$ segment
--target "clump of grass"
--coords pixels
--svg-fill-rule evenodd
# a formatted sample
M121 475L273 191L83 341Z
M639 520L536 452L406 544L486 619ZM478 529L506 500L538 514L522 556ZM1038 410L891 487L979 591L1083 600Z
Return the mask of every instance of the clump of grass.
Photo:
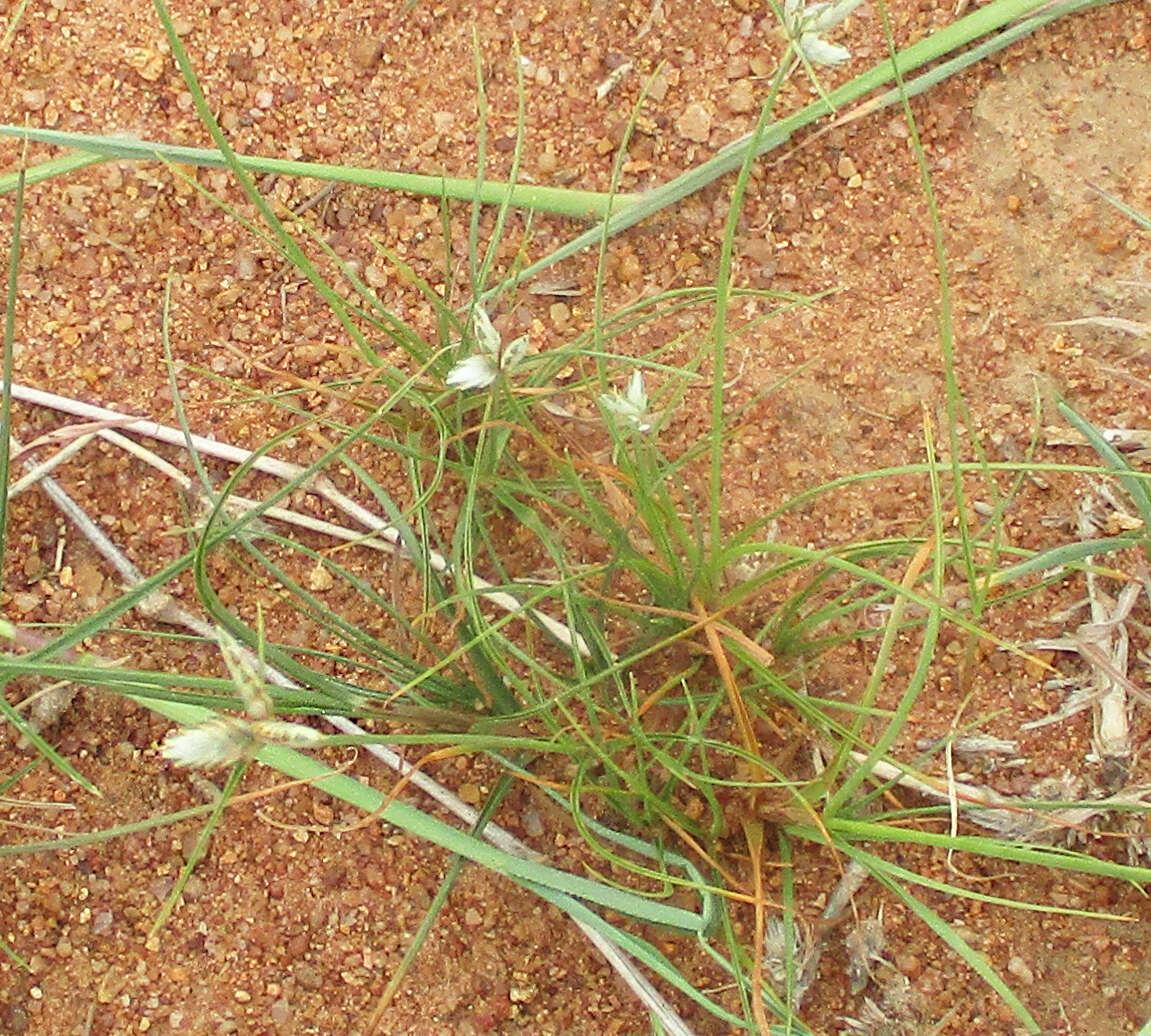
M512 183L442 186L446 253L466 271L464 297L448 298L405 271L433 318L434 335L391 312L319 242L271 208L247 178L257 160L236 157L213 119L161 2L157 5L217 151L193 155L143 144L133 154L226 165L266 222L261 234L301 270L332 307L369 370L360 383L330 386L336 417L286 413L288 430L254 454L229 453L235 474L216 486L199 458L214 446L184 426L164 435L189 447L197 475L171 474L204 508L189 518L189 549L153 575L121 568L130 590L83 623L43 640L13 626L4 631L20 649L0 660L4 680L35 674L97 686L144 703L182 725L165 750L176 761L229 767L221 803L206 808L205 836L222 823L252 760L303 780L521 884L561 907L600 944L636 959L701 1010L738 1028L766 1031L774 1020L803 1032L797 1013L822 950L864 876L877 881L993 987L1027 1028L1036 1024L1017 995L928 904L923 889L1003 903L893 864L882 845L922 846L1142 882L1151 870L1026 843L1045 828L960 832L957 785L926 774L926 760L895 757L910 714L923 700L945 627L978 644L989 613L1061 575L1143 543L1141 531L1060 546L1036 556L1004 546L998 526L1007 505L992 475L1010 471L1016 494L1035 464L991 464L969 428L951 344L945 250L935 215L941 282L941 361L948 379L947 463L925 421L921 461L893 470L853 473L789 501L748 530L725 525L723 485L732 418L724 390L734 299L758 305L757 322L808 299L740 289L731 273L737 220L752 161L802 126L896 77L891 104L955 71L951 63L906 84L904 74L1041 5L1000 0L785 119L773 122L769 102L750 138L645 198L602 197L602 224L546 257L500 273L495 258L511 205L557 205ZM599 245L601 289L610 237L731 171L736 173L716 284L606 312L599 289L593 330L542 356L501 338L488 310L536 272L588 245ZM919 479L931 505L914 534L813 548L778 540L770 530L789 510L895 477ZM198 678L105 665L74 650L134 607L187 627L224 649L230 675ZM590 877L564 874L500 832L491 818L516 780L557 801L602 867ZM456 753L485 753L506 775L481 811L459 811L472 829L464 833L399 798L409 783L433 790L422 768ZM370 789L299 749L314 745L422 749L417 766L392 758L403 779L387 794ZM731 985L722 995L695 987L654 944L599 909L690 937ZM315 548L314 533L407 559L421 586L381 592L346 555ZM844 699L819 699L804 683L822 657L851 643L868 654L869 678ZM1057 825L1092 803L1012 800L964 787L971 823L1011 813ZM851 864L819 919L799 900L794 869L824 850ZM675 454L661 444L674 409L701 386L708 394L712 429L703 441ZM634 343L652 322L693 311L709 333L685 361L681 341L646 355ZM239 570L276 600L277 615L224 606L221 573ZM290 496L314 492L350 521L290 534ZM1145 484L1087 423L1073 419L1146 517ZM9 703L4 712L54 765L85 786L85 778ZM327 447L300 467L274 461L282 441L318 431ZM310 627L323 651L278 643L265 632L286 614ZM864 989L882 959L881 938L859 936L852 981ZM451 256L451 196L472 201L466 256ZM9 429L16 247L10 266L3 427ZM181 612L162 590L178 577L191 581L206 619ZM381 615L385 636L326 603L339 595ZM974 51L978 55L1081 3L1033 15ZM997 502L986 522L970 522L966 495L976 482ZM86 155L125 155L106 140L67 138ZM670 1030L683 1022L648 989L644 1001ZM385 488L383 457L407 482L404 496ZM929 803L907 807L884 795L907 786ZM340 489L340 467L350 472L370 507ZM383 364L378 341L404 352L408 364ZM323 716L341 733L318 735L302 718ZM812 28L784 5L800 43ZM380 185L412 190L425 185L381 177ZM338 276L353 289L350 304L331 282ZM827 55L809 39L799 56ZM282 480L273 490L254 479L262 473Z

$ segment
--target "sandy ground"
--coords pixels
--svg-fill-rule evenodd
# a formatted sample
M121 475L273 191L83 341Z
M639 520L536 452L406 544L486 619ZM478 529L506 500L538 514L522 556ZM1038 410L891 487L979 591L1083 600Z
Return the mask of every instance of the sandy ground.
M774 65L764 10L755 3L552 3L535 7L269 1L261 4L209 1L173 11L215 111L239 151L464 176L475 168L473 29L479 32L489 84L493 177L508 165L515 118L514 39L527 71L525 176L538 182L607 189L613 153L643 80L663 62L620 188L639 191L667 180L749 129ZM0 958L0 1031L15 1033L360 1033L446 869L444 854L380 824L344 832L358 816L310 788L294 788L233 810L155 947L144 939L199 829L193 821L59 853L6 857L0 877L0 932L31 973ZM974 423L1009 453L1031 441L1035 406L1063 393L1099 425L1147 425L1147 357L1119 330L1051 323L1087 315L1151 320L1147 238L1090 191L1087 180L1150 212L1148 5L1129 1L1056 25L915 101L953 265L958 365ZM818 136L756 170L740 230L737 278L752 287L835 293L810 309L786 313L733 342L736 407L806 365L751 408L733 445L724 521L739 529L797 491L842 474L921 459L923 411L944 413L936 321L939 295L923 195L902 116L887 111ZM327 405L309 386L358 375L361 365L323 303L265 247L162 165L104 164L28 190L17 316L17 380L169 422L174 417L159 332L164 278L173 274L172 343L192 427L253 448L283 424L284 415L258 402L222 404L221 376L262 391L293 391L304 410ZM647 1031L644 1014L572 926L526 891L468 868L415 968L382 1020L385 1033L631 1033ZM1096 1034L1133 1031L1147 1018L1149 909L1137 889L964 860L958 873L929 852L900 860L933 876L1000 895L1127 916L1127 923L1045 916L938 896L928 900L1011 981L1045 1031ZM0 121L206 144L149 4L33 0L0 63ZM202 803L205 787L166 766L155 750L170 724L108 696L85 691L51 732L54 742L104 793L98 801L41 765L5 790L6 841L101 829ZM341 186L308 211L323 238L389 303L432 333L432 318L373 245L375 241L433 279L443 254L436 203ZM40 494L14 501L4 588L4 614L20 622L74 622L117 594L117 582ZM1070 771L1095 788L1088 714L1021 737L1018 724L1057 709L1059 699L1025 663L988 651L970 685L966 716L991 716L983 729L1019 740L1024 766L979 775L1003 793ZM612 243L607 304L712 278L726 209L719 184ZM161 480L113 451L91 449L63 480L148 571L182 551L180 504ZM920 1032L1013 1033L1015 1023L993 995L899 906L887 901L888 957L918 992ZM779 535L817 543L892 533L927 514L921 488L893 482L788 516ZM572 300L528 295L497 322L547 350L589 325L594 261L581 256L558 271L585 292ZM1055 542L1044 518L1069 519L1085 483L1066 477L1022 490L1006 531L1021 548ZM521 788L499 820L562 865L578 869L587 858L564 821ZM101 637L101 652L174 671L217 671L217 662L194 644L124 634ZM1060 633L1043 619L1083 594L1068 583L994 616L994 632L1008 640ZM862 1009L830 950L804 1016L822 1033ZM960 704L953 679L959 639L913 728L924 739L946 730ZM951 20L951 4L929 1L895 13L896 38L907 41ZM800 900L818 910L836 876L833 862L813 855L799 870ZM867 671L865 657L839 653L811 674L815 691L849 685ZM879 58L882 47L874 12L857 17L850 73ZM495 777L481 762L456 760L437 774L449 785L484 790ZM260 190L285 206L307 202L319 185L265 176ZM245 615L257 604L242 572L220 570L218 593ZM703 407L686 407L668 434L671 449L704 433ZM532 249L540 255L574 232L563 219L537 219ZM680 322L618 344L637 355L694 327ZM25 441L59 420L20 406L17 431ZM595 88L624 56L637 72L601 101ZM225 172L191 174L251 215ZM31 760L7 731L0 742L4 776ZM268 598L271 633L291 643L297 632ZM381 620L345 598L331 603L369 630ZM726 1031L689 1004L679 1005L698 1033ZM784 111L806 101L808 86L798 77L780 99ZM379 460L376 476L402 493L404 472ZM665 950L692 971L691 949L667 937ZM859 895L860 914L873 914L884 898L872 888ZM1086 453L1053 446L1042 459L1091 461ZM390 779L359 760L353 770L384 787ZM19 146L0 143L5 170L18 167ZM245 789L274 783L255 771ZM34 689L11 685L12 702Z

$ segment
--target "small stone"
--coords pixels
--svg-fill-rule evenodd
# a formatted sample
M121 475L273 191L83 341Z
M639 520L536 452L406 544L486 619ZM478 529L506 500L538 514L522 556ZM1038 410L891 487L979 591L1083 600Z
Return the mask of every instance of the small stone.
M180 840L181 856L186 861L192 858L200 839L200 830L191 830L182 835ZM212 844L209 840L208 846L200 859L207 859Z
M335 582L334 578L329 570L317 560L316 564L310 571L308 577L308 588L314 592L323 592L329 590L334 586Z
M41 595L33 592L19 592L12 595L12 602L17 611L26 614L36 609L41 603L43 599Z
M1030 985L1034 984L1035 978L1034 973L1021 956L1013 955L1010 959L1007 965L1007 971L1019 979L1026 985Z
M469 927L479 927L483 922L483 916L480 911L474 908L469 908L465 911L464 918L464 924Z
M225 65L238 81L251 82L256 79L257 71L255 62L249 51L236 51L229 54L225 60Z
M857 169L852 159L846 155L842 155L838 161L836 171L841 180L848 181L857 175Z
M305 963L301 963L296 966L294 970L294 975L297 983L303 988L313 990L319 989L323 983L323 979L317 969L310 965Z
M97 598L101 592L104 584L104 575L96 565L90 562L79 562L75 570L74 577L75 590L83 598Z
M618 274L620 281L626 284L636 280L643 275L643 268L638 259L633 253L626 253L619 263Z
M733 80L740 79L747 76L750 71L750 65L747 57L741 54L732 54L727 60L725 67L725 74L727 78Z
M739 79L733 83L727 98L727 106L732 113L746 113L755 109L756 103L754 92L750 80L746 79Z
M349 49L349 56L354 66L363 71L368 71L374 68L382 55L383 45L379 40L367 37L360 37L353 41Z
M156 49L147 47L128 47L122 52L126 63L143 79L148 82L157 82L163 74L167 63L166 55Z
M524 832L530 837L536 838L540 837L545 833L545 829L542 820L538 811L534 809L528 809L523 814L522 819Z
M703 105L697 102L693 102L687 106L675 123L677 132L684 138L697 143L706 143L710 135L712 123L712 115Z
M919 957L912 953L896 954L895 964L901 974L913 982L919 979L923 972L923 963Z
M773 60L766 51L763 53L753 55L749 60L749 68L752 75L759 77L764 77L768 75L772 72L774 67Z
M553 325L560 330L564 329L567 325L570 319L570 308L567 304L560 302L555 302L549 308L549 316Z

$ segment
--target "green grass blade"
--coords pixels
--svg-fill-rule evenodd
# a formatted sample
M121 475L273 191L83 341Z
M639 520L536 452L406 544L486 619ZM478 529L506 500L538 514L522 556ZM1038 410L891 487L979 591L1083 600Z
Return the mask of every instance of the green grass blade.
M709 160L615 212L601 225L592 228L488 292L496 296L531 278L556 263L600 242L604 235L612 237L693 194L720 177L741 167L751 149L755 158L781 147L798 131L864 98L867 94L891 81L896 69L904 76L956 50L967 50L971 43L1041 10L1050 0L996 0L902 50L893 61L884 61L792 115L768 126L753 151L750 136L732 143ZM1028 20L1028 31L1033 31L1054 18L1116 0L1074 0ZM973 62L1018 40L1020 32L1009 29L987 40ZM875 99L874 108L882 108L896 102L902 96L896 91ZM909 85L909 92L922 92L940 79L931 74L913 86ZM962 64L953 64L948 71L952 75Z
M907 890L902 884L893 880L883 870L873 870L871 875L899 899L946 945L995 991L1029 1033L1041 1033L1040 1027L1017 996L992 968L984 956L972 948L951 925L947 924L938 914Z
M402 801L388 803L385 795L354 778L338 772L320 761L280 745L267 744L258 753L257 760L277 770L289 778L308 781L320 790L402 829L473 861L497 874L538 885L545 895L561 893L647 923L694 934L700 934L704 928L703 918L695 912L655 901L640 895L606 887L595 881L512 855L488 845ZM213 715L211 711L176 704L137 699L142 704L184 725L202 722Z
M475 179L397 172L233 153L234 161L247 172L258 175L277 174L464 201L478 200L483 204L503 205L578 219L599 218L609 209L609 197L601 193L529 184L489 181L479 184ZM21 138L78 152L40 164L29 171L29 182L40 182L98 162L113 160L156 161L206 168L232 168L230 158L222 149L210 149L134 139L126 136L89 134L7 124L0 126L0 135ZM14 177L0 177L0 194L15 190Z
M0 562L7 558L8 512L10 477L10 452L12 431L11 390L15 337L15 314L24 205L24 178L20 172L12 224L7 272L3 342L3 384L0 388Z
M63 156L39 163L25 170L21 170L15 173L0 175L0 195L19 191L21 179L25 185L42 182L77 171L91 165L105 161L101 156L85 153L77 153ZM0 128L0 134L4 134L5 126ZM5 127L14 130L20 127ZM26 134L19 134L29 140Z
M1121 453L1110 443L1099 429L1080 415L1064 399L1057 404L1060 414L1084 436L1092 447L1109 466L1111 472L1128 492L1144 523L1144 530L1151 529L1151 492L1145 476L1135 471Z

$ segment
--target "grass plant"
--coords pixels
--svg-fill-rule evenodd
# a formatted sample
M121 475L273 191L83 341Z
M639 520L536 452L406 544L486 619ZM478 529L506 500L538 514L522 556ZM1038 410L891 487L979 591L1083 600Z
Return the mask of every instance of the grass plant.
M23 184L113 157L229 168L264 221L259 231L329 302L365 361L362 379L332 386L329 416L303 415L271 395L264 404L281 408L286 431L254 454L227 453L234 474L214 485L203 441L186 422L162 435L187 447L198 473L175 477L204 503L180 559L153 573L120 568L130 589L86 620L61 631L5 628L14 650L0 658L0 680L30 677L81 684L133 699L203 737L165 745L176 760L196 764L204 737L221 735L229 777L218 805L82 836L0 847L0 855L59 849L202 815L205 835L228 827L228 806L244 799L244 772L255 762L315 787L529 889L567 913L619 966L665 1032L691 1031L627 957L701 1011L744 1031L806 1032L800 1006L816 961L859 882L870 876L1000 995L1025 1031L1040 1031L1022 998L930 905L932 892L1048 912L1051 904L1020 903L914 872L883 851L894 844L1145 884L1151 869L1032 841L1003 816L1054 828L1099 802L1009 800L929 776L927 759L895 758L910 713L925 700L944 630L1023 653L1027 647L995 642L987 617L1070 571L1121 572L1124 552L1145 549L1145 527L1030 554L1003 543L1003 473L1016 493L1027 475L1113 477L1148 521L1148 484L1088 421L1064 411L1100 457L1096 466L989 462L967 416L950 323L945 239L923 166L940 274L940 363L947 379L946 461L925 419L921 459L897 469L852 473L795 498L747 529L729 527L722 492L733 420L725 389L736 298L758 308L753 323L811 299L742 289L732 273L738 217L753 163L829 114L838 124L881 106L906 99L1042 24L1090 4L996 0L782 120L773 116L774 91L751 135L680 178L644 196L592 195L475 179L422 178L236 155L214 119L162 1L155 1L214 150L3 126L0 131L75 150L6 182L18 194L9 275L0 473L8 486L16 277ZM500 338L483 308L563 257L598 246L601 286L612 237L728 174L735 174L716 283L607 312L600 293L594 330L545 355L524 355ZM450 224L468 202L469 254L447 258L466 272L467 291L453 299L410 277L414 292L434 310L438 339L384 308L366 285L256 190L249 173L269 170L433 195ZM770 530L793 509L895 479L917 478L930 505L908 535L815 548L778 540ZM225 678L126 668L83 653L80 645L141 607L224 649L230 662ZM572 875L540 859L494 824L500 798L518 781L559 803L599 869ZM454 754L485 755L508 775L479 812L452 802L467 830L435 818L400 794L410 784L431 789L424 767ZM554 252L499 272L494 259L508 210L519 207L601 220ZM239 569L315 632L312 651L275 641L260 610L228 607L219 596L220 571ZM316 540L332 532L361 549L400 555L420 575L420 595L385 593ZM826 654L851 643L867 652L870 677L842 701L807 692L804 679ZM381 792L335 770L313 747L366 746L399 770L399 787ZM712 428L705 441L673 454L660 441L673 409L701 386L708 394ZM730 985L719 994L693 985L658 947L652 929L694 941ZM826 852L843 868L842 890L813 925L795 873ZM635 348L646 326L675 313L694 315L704 343L685 359L681 341L649 354ZM304 489L321 495L348 523L294 532L288 498ZM47 761L90 792L96 790L12 703L0 707ZM384 637L326 605L314 587L337 586L381 614ZM327 446L298 467L274 460L307 431ZM194 585L202 616L186 615L161 594L179 578ZM564 397L589 404L579 416L565 413L553 390L559 371L570 370ZM971 519L972 486L996 502L989 519ZM381 456L407 481L403 498L379 478ZM913 808L886 794L903 784L920 797ZM162 434L142 423L94 434ZM391 751L403 745L425 753L415 767ZM406 365L384 360L381 341L406 353ZM579 437L562 431L574 415L587 425ZM351 498L343 468L370 502ZM1108 811L1144 808L1117 796ZM158 940L178 887L152 932ZM8 498L0 488L0 538Z

